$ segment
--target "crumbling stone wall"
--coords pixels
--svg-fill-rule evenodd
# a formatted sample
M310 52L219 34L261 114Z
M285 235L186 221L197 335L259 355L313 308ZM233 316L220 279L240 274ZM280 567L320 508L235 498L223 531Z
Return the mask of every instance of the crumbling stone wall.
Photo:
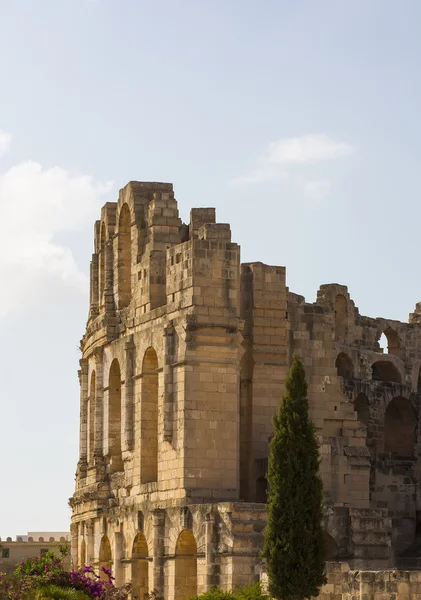
M273 415L279 404L294 351L305 362L311 414L319 437L322 459L321 469L325 491L325 534L330 559L346 560L352 568L386 568L395 564L416 566L421 534L419 523L419 418L421 384L421 309L417 306L408 323L362 317L344 285L322 285L313 304L286 288L286 268L255 263L240 264L240 247L231 240L230 225L217 223L214 208L192 209L189 224L182 224L171 184L130 182L120 193L118 203L106 203L95 226L95 242L91 265L90 307L79 371L81 395L80 450L72 508L73 562L111 565L118 582L132 581L140 596L147 587L178 600L217 584L225 588L257 579L260 567L259 552L265 520L266 470ZM385 355L378 343L382 332L388 337L389 352Z

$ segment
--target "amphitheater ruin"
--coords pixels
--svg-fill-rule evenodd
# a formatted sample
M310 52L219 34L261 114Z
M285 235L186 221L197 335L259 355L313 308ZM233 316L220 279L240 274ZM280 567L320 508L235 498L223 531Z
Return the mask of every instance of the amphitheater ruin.
M135 599L154 589L167 600L183 600L217 585L225 589L261 578L260 550L266 518L266 470L272 417L279 404L293 351L305 362L311 414L319 436L325 494L325 532L330 562L328 583L323 598L360 598L355 590L389 577L388 583L421 592L420 556L421 552L420 452L418 423L421 395L421 304L405 323L360 315L345 285L322 285L313 304L286 288L286 268L258 263L240 264L240 247L231 240L230 225L216 222L214 208L192 208L189 225L180 220L172 184L131 182L119 194L118 203L106 203L95 226L95 245L91 263L89 316L83 340L79 374L81 395L80 448L72 506L72 561L76 565L88 562L112 568L117 584L131 581ZM381 334L387 337L387 353L378 345Z

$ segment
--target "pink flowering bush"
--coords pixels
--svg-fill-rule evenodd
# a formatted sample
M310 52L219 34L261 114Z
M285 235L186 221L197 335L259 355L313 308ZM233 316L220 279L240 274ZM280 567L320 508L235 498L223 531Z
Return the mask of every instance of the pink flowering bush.
M52 552L47 552L44 556L31 558L19 564L12 576L5 576L0 574L0 600L28 600L36 597L48 600L53 600L57 596L50 591L60 589L69 591L73 589L75 599L85 597L89 599L104 600L128 600L130 586L126 585L120 588L115 587L114 580L109 569L102 568L102 572L107 576L106 580L101 579L90 565L78 570L66 571L63 567L62 560Z

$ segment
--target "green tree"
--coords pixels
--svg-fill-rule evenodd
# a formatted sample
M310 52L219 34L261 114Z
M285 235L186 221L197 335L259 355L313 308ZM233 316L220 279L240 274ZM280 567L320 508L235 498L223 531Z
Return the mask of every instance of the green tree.
M286 381L286 393L273 420L274 434L270 444L268 472L268 523L265 530L263 555L267 563L269 590L270 595L279 600L302 600L318 595L320 588L326 581L325 574L325 553L322 524L323 512L323 487L319 472L320 459L314 425L309 419L308 410L307 388L304 367L295 354L289 375Z

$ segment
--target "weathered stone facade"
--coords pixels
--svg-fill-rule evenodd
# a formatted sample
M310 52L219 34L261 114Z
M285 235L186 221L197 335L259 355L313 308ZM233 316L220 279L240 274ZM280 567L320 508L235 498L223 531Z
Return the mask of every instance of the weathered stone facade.
M279 404L293 351L304 361L308 380L311 414L320 437L326 504L325 525L330 557L348 562L351 568L383 568L398 564L416 566L420 519L418 422L421 382L421 311L419 306L407 324L360 316L344 285L322 285L313 305L286 288L285 268L256 263L240 264L240 247L231 241L230 226L216 223L214 208L192 209L189 226L181 223L171 184L131 182L120 193L118 203L106 203L95 227L95 250L91 265L91 303L86 333L82 339L80 456L76 478L76 491L71 500L73 562L112 566L117 582L131 581L138 596L155 589L169 600L180 600L217 584L226 589L259 578L259 552L265 520L266 468L272 416ZM382 332L388 337L389 353L385 356L378 342Z

